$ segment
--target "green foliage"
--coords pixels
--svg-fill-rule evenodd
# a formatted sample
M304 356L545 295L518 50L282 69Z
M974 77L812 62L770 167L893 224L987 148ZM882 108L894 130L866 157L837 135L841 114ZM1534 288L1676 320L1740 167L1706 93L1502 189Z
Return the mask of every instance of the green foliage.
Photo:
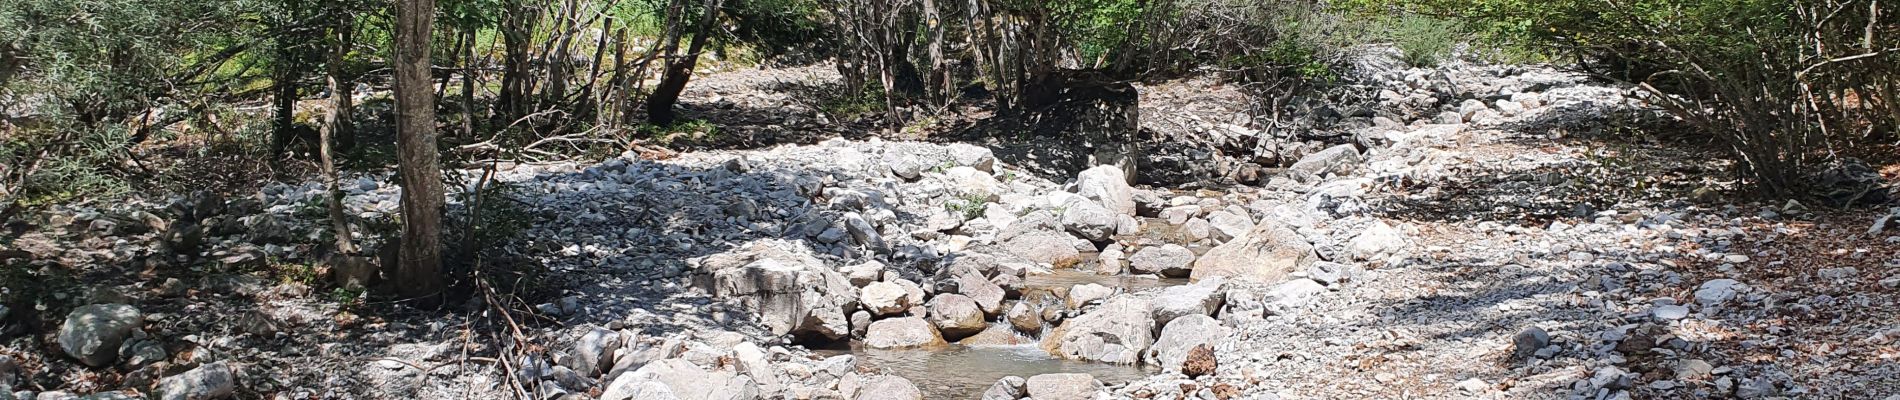
M0 164L23 169L16 172L27 174L19 178L21 183L12 195L24 205L35 206L91 198L111 198L123 195L130 191L130 185L116 167L126 153L127 133L124 127L115 125L88 129L66 120L48 121L48 125L60 127L54 132L32 132L24 137L0 140ZM38 164L38 168L28 173L24 167Z
M1391 21L1392 30L1389 35L1402 53L1402 60L1414 67L1433 67L1450 55L1456 45L1461 41L1459 29L1453 21L1417 14L1403 14Z
M982 217L985 213L987 209L988 203L982 196L974 195L964 195L955 199L945 202L944 206L946 210L960 215L965 220L969 220Z
M1735 151L1740 167L1764 191L1784 196L1802 191L1804 171L1835 156L1829 141L1853 139L1845 132L1892 132L1900 122L1897 113L1866 112L1864 102L1846 101L1846 92L1898 84L1900 73L1894 67L1900 56L1890 51L1892 40L1881 43L1872 38L1884 13L1872 7L1825 2L1792 2L1781 0L1639 0L1615 2L1584 0L1348 0L1346 6L1362 10L1393 11L1452 16L1484 37L1512 42L1532 51L1582 60L1580 67L1601 77L1636 83L1651 93L1647 100L1716 138Z
M1083 65L1095 65L1097 60L1108 60L1113 58L1113 52L1124 49L1125 44L1132 40L1130 26L1147 14L1147 1L1137 0L1069 0L1051 2L1049 6L1062 35L1074 43Z

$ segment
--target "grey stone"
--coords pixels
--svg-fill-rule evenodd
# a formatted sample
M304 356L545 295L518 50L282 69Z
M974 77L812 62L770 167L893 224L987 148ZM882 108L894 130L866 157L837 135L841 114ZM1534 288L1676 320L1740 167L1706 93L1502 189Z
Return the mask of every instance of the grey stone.
M581 337L574 345L572 351L567 359L567 366L571 369L588 377L595 377L605 372L611 365L610 357L619 349L622 343L622 336L617 332L600 328L593 328Z
M1212 315L1220 310L1225 300L1225 294L1222 290L1225 283L1225 278L1215 277L1188 285L1173 286L1163 289L1151 301L1153 317L1159 327L1165 326L1175 319L1190 315Z
M1057 356L1074 360L1129 364L1139 362L1140 354L1152 344L1154 323L1149 301L1131 296L1119 296L1106 301L1101 305L1066 322L1045 338L1049 342L1043 347L1052 349Z
M1152 246L1143 248L1128 259L1134 272L1157 274L1170 277L1185 277L1191 273L1195 256L1191 250L1176 244L1167 244L1160 246Z
M776 335L790 334L809 339L835 340L849 335L848 310L856 307L858 291L844 275L826 266L800 244L775 240L762 240L749 243L737 250L700 259L695 281L717 296L739 299L743 305L757 311L761 322Z
M1043 327L1043 320L1039 311L1037 310L1027 302L1016 302L1006 314L1006 319L1011 325L1015 329L1020 332L1033 335L1039 333Z
M1114 293L1114 289L1099 284L1091 283L1073 285L1068 292L1067 305L1070 309L1079 309L1089 303L1106 298Z
M966 296L958 294L943 294L930 299L928 306L929 321L938 328L939 332L948 340L954 340L973 335L980 332L987 327L984 313L975 301Z
M1245 235L1253 230L1256 224L1252 218L1243 213L1236 213L1223 210L1208 214L1207 219L1212 229L1209 235L1219 241L1225 241Z
M1061 214L1061 225L1068 231L1076 234L1085 239L1098 242L1109 240L1116 233L1119 222L1114 213L1093 201L1079 200L1067 203Z
M905 378L893 375L879 375L861 378L857 396L853 399L860 400L923 400L923 394L912 382Z
M1134 190L1129 184L1130 179L1122 169L1105 165L1094 167L1079 173L1076 180L1074 193L1096 202L1111 212L1126 215L1136 215L1136 204L1134 200Z
M918 317L901 317L875 321L871 323L864 339L864 346L883 349L927 347L946 344L936 328L922 318Z
M1687 307L1679 305L1661 305L1652 309L1652 315L1657 319L1663 321L1672 321L1681 319L1687 317L1690 311Z
M1736 297L1741 291L1746 290L1747 286L1733 279L1714 279L1701 284L1694 293L1697 304L1705 306L1718 306Z
M1540 349L1550 344L1550 335L1541 328L1534 326L1526 328L1513 336L1513 360L1518 361L1522 361L1530 359Z
M1315 183L1323 179L1330 174L1343 174L1352 170L1361 162L1361 158L1355 146L1350 144L1343 144L1325 149L1321 151L1306 155L1286 170L1287 175L1300 182Z
M990 386L983 394L982 400L1019 400L1027 395L1025 389L1026 379L1018 376L1005 376Z
M860 303L868 310L878 316L884 316L900 314L908 310L914 305L910 301L909 293L903 286L893 282L874 282L863 287L860 296Z
M68 314L59 331L58 341L62 349L69 355L89 366L101 367L113 364L119 357L118 351L124 343L143 324L143 315L137 308L123 304L95 304L78 308Z
M229 366L222 362L206 364L180 374L161 379L156 392L162 400L203 400L227 398L233 396L236 390L236 382L232 371Z
M1206 315L1194 314L1180 317L1164 323L1160 335L1152 347L1144 353L1144 360L1153 365L1157 365L1167 372L1179 372L1190 351L1200 345L1213 345L1229 335L1230 330L1215 319Z
M1405 245L1405 239L1403 233L1382 221L1374 221L1369 227L1356 236L1349 242L1348 246L1354 259L1359 260L1369 260L1395 254L1402 250Z
M750 377L729 371L708 371L684 359L666 359L650 363L633 372L621 375L609 384L599 399L603 400L656 399L703 400L749 400L761 398L757 384Z
M1285 225L1269 220L1259 224L1247 234L1236 238L1212 249L1196 260L1190 277L1196 280L1220 276L1264 282L1276 282L1292 272L1309 266L1318 259L1313 247L1305 238Z
M1348 265L1326 261L1319 261L1312 264L1306 271L1309 278L1324 285L1331 285L1341 283L1353 279L1358 272L1356 268Z
M1026 379L1024 385L1029 399L1036 400L1091 400L1104 391L1104 385L1091 375L1080 373L1057 373L1037 375Z

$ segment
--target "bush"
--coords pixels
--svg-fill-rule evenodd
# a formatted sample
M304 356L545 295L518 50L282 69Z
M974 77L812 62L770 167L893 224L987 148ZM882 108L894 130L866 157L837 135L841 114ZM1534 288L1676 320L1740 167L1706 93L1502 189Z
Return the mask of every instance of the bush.
M1435 66L1451 55L1454 48L1462 40L1458 36L1460 32L1455 23L1449 20L1417 14L1404 14L1394 18L1389 22L1392 27L1388 34L1402 54L1402 60L1413 67L1428 67Z
M1894 95L1900 82L1895 73L1900 57L1891 38L1896 25L1878 20L1878 15L1899 12L1891 3L1878 10L1856 3L1771 0L1640 0L1620 2L1581 0L1533 1L1521 0L1359 0L1348 2L1357 7L1451 16L1489 36L1503 38L1583 61L1580 67L1600 77L1631 82L1647 91L1646 100L1709 134L1733 151L1744 178L1767 194L1797 197L1809 192L1808 177L1836 159L1839 150L1875 140L1890 140L1900 119L1900 105Z

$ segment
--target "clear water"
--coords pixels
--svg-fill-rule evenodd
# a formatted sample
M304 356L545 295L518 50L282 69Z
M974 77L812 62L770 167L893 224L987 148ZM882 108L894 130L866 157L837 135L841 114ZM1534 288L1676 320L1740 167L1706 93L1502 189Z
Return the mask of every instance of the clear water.
M1108 384L1122 383L1143 378L1156 372L1152 368L1065 360L1054 357L1035 345L995 346L952 346L939 349L910 349L894 350L859 348L848 351L857 358L858 366L884 370L910 380L922 391L925 399L977 399L998 380L1007 376L1029 377L1049 373L1087 373Z

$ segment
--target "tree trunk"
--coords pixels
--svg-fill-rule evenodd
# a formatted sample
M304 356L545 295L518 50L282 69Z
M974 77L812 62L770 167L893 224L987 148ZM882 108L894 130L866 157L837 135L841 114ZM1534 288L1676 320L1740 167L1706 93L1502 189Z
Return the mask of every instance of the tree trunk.
M686 53L681 55L675 60L668 62L661 81L647 99L648 123L660 126L670 126L675 122L676 116L673 109L690 78L699 56L711 32L711 28L721 7L722 0L707 0L704 12L695 29L694 35Z
M347 151L355 146L355 136L353 126L353 103L354 85L343 78L343 63L352 44L354 27L350 18L346 16L340 19L336 27L336 41L326 65L329 89L333 100L332 115L329 122L331 130L330 134L335 140L334 146L338 150ZM328 145L331 139L324 137L323 141Z
M930 29L928 52L930 60L929 75L926 81L928 98L938 105L948 104L953 83L943 53L945 34L944 22L936 0L923 0L925 22Z
M474 48L477 27L470 27L465 31L462 51L464 55L463 60L462 84L463 88L461 95L462 110L463 114L461 120L463 137L470 138L475 138L475 120L477 112L475 101L475 75L479 73L479 65Z
M289 49L291 45L287 32L279 32L278 39L277 60L273 67L272 79L273 105L272 157L279 157L296 138L295 129L294 108L298 95L296 84L301 66L296 59L294 51Z
M434 0L398 0L394 35L396 111L400 176L402 180L401 212L403 229L398 265L392 279L401 295L408 298L427 298L439 295L443 289L441 231L441 220L445 200L438 155L433 93L431 89L430 41L434 14Z
M334 101L325 125L319 133L319 156L328 191L328 202L327 206L335 237L338 254L354 254L356 250L353 244L351 229L342 205L343 193L340 189L339 180L334 161L332 140L348 136L351 129L350 112L353 87L342 79L342 66L349 48L351 27L348 18L342 18L336 26L335 41L326 63L329 90Z
M529 48L531 39L530 28L530 8L520 3L528 0L507 0L501 22L500 32L504 45L503 75L496 113L497 120L505 124L525 114L528 92L527 85L531 57Z

